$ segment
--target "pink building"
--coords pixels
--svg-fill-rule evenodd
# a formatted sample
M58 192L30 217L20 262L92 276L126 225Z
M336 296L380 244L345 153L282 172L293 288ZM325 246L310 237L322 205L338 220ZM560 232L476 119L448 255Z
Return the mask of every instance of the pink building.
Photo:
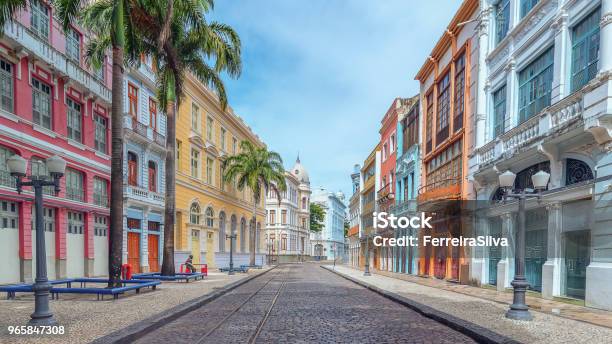
M48 276L52 279L70 277L106 275L107 269L110 162L110 65L108 59L102 69L94 71L85 65L83 54L88 35L76 26L65 33L53 16L54 9L45 0L30 0L31 10L20 15L17 21L6 25L4 36L0 37L0 271L0 284L32 280L35 276L33 200L33 191L27 187L22 194L16 194L14 178L9 175L5 160L16 153L29 161L29 171L36 175L47 175L44 159L53 155L61 156L68 164L65 176L61 180L61 192L56 196L51 189L45 190L45 227Z

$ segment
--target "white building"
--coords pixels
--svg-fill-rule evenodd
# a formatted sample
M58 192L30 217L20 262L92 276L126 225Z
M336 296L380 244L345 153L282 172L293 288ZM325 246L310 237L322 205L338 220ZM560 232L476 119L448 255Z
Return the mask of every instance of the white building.
M325 212L324 228L319 232L310 234L312 249L312 256L322 260L339 258L345 256L344 220L346 216L346 206L344 203L345 195L341 192L334 193L323 188L324 187L320 187L313 192L312 199L312 203L316 203L322 206Z
M282 192L280 203L276 193L272 189L268 192L266 200L266 215L265 238L267 245L266 249L270 260L279 263L303 261L310 251L310 209L309 205L311 192L309 177L298 156L294 167L289 171L285 171L286 191Z
M550 182L541 202L534 200L527 202L526 263L527 278L532 288L541 292L544 298L565 297L584 299L587 306L612 310L612 227L610 218L612 193L609 178L612 173L612 97L612 0L595 1L591 0L481 0L479 51L478 96L475 135L475 151L470 160L470 179L474 181L479 200L491 203L486 220L478 224L477 230L491 235L512 237L516 229L516 202L500 203L498 174L508 170L517 174L515 188L520 189L531 186L530 176L541 169L551 173ZM508 288L513 277L513 247L502 250L492 248L476 251L471 266L471 277L485 284L497 285L498 291Z

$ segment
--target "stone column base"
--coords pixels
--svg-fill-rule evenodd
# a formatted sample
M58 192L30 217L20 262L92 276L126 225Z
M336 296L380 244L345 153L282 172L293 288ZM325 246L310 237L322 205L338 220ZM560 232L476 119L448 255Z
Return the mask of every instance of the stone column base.
M612 311L612 288L610 287L612 284L612 263L595 262L591 262L586 270L586 284L585 305L588 307L592 307Z
M66 277L67 264L66 259L56 259L55 262L56 265L55 270L56 274L55 279L65 279ZM49 275L49 279L53 279L50 277Z
M553 299L553 297L560 295L560 268L559 259L550 259L545 262L542 268L542 297L546 299Z
M92 258L84 258L84 269L85 269L84 273L85 277L93 277L94 275L94 259Z
M472 258L470 264L471 264L470 275L470 284L479 285L486 283L486 276L484 268L485 268L485 260L481 258Z
M514 259L503 259L498 262L497 267L497 291L503 291L507 288L511 287L510 283L514 277Z
M32 268L32 259L20 259L20 281L24 283L33 283Z

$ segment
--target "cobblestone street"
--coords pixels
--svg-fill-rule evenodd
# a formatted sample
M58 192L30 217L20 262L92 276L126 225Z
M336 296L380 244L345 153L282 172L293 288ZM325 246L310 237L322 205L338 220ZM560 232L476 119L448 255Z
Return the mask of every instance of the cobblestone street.
M152 332L140 339L138 343L176 343L185 342L208 343L294 343L298 342L337 343L377 343L393 342L416 343L471 343L475 341L466 336L323 269L316 264L284 265L260 277Z

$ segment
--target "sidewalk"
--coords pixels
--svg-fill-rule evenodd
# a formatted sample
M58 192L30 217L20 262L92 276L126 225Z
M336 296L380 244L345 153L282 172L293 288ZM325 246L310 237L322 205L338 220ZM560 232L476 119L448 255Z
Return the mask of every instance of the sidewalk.
M230 284L267 271L269 266L262 269L252 269L246 274L240 273L230 276L225 273L211 272L204 280L191 282L162 282L155 291L143 291L137 295L133 291L121 296L118 300L106 299L102 301L96 301L96 295L61 294L59 300L50 300L50 306L59 325L65 326L65 334L61 335L41 337L33 336L9 336L7 329L9 325L13 326L26 325L33 311L34 301L33 294L17 294L16 300L5 300L3 292L0 301L0 343L18 342L23 343L88 343L95 339L168 310L172 308L211 293Z
M402 279L383 276L377 272L368 277L363 276L363 272L351 267L336 265L335 271L350 278L370 284L383 290L391 292L450 315L467 321L518 341L525 343L612 343L612 313L528 296L528 304L538 311L531 311L535 319L529 323L507 319L504 315L513 294L508 293L500 293L493 290L453 284L443 281L398 274ZM553 309L559 309L561 316L549 312Z

